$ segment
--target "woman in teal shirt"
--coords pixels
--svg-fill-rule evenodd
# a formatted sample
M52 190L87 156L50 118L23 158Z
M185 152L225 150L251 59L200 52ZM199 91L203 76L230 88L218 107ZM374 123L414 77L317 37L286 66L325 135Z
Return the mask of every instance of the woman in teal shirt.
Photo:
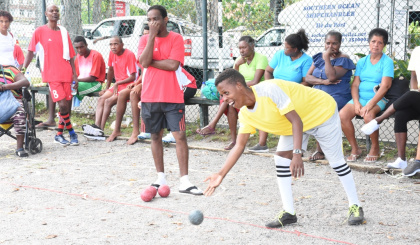
M278 51L269 63L264 74L266 80L271 79L279 79L299 83L306 86L310 86L305 80L306 75L313 61L311 57L304 52L308 49L309 40L302 28L296 34L292 34L286 37L284 44L284 50ZM268 152L269 150L266 144L268 133L259 130L259 143L247 150L254 152Z
M351 90L352 98L344 108L339 112L343 131L352 148L350 156L347 159L348 162L354 162L361 155L362 151L358 146L355 136L354 126L351 120L357 115L363 117L366 124L375 118L377 114L385 108L387 102L384 97L386 93L391 86L394 75L394 67L392 59L382 52L388 41L388 34L386 30L379 28L375 28L369 34L369 42L370 54L358 61ZM370 135L372 146L364 161L368 163L376 162L379 157L380 150L379 147L379 132L376 131ZM373 88L380 84L379 90L375 93Z

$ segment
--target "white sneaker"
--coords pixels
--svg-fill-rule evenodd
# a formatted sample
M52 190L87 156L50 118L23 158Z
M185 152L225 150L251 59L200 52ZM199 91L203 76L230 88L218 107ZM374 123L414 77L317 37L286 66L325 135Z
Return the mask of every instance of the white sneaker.
M407 161L402 160L399 156L393 163L388 163L387 166L388 168L397 169L402 169L402 170L406 168L407 166Z
M175 139L170 131L166 136L162 138L162 141L165 143L176 143Z
M91 125L85 124L81 126L84 132L84 134L85 134L93 136L104 136L104 132L99 127L94 124Z
M375 119L366 124L361 128L361 131L367 135L369 135L373 133L374 132L379 129L379 125Z
M138 137L139 140L150 139L151 137L151 135L152 134L143 132L139 134Z

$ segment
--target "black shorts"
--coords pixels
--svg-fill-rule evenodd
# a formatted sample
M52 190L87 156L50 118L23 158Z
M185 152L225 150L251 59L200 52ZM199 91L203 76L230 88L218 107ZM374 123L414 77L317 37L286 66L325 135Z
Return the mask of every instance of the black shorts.
M157 133L166 128L171 131L186 131L185 122L185 104L181 103L152 103L142 102L141 109L141 116L143 121L145 125L145 133Z

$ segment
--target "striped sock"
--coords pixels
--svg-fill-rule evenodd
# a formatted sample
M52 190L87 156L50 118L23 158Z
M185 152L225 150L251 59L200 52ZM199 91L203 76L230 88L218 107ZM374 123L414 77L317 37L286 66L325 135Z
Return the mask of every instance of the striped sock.
M65 124L60 117L59 121L57 135L62 135L64 130Z
M293 204L293 197L291 185L292 184L292 180L291 176L290 167L291 160L286 158L285 158L275 155L274 157L276 168L277 176L277 180L283 204L283 210L291 214L295 214L295 212Z
M353 176L351 170L345 161L344 164L337 166L339 164L331 164L330 162L331 167L336 171L343 186L347 195L349 202L349 206L355 204L359 206L360 206L360 203L358 199L356 188Z
M64 121L66 129L67 129L70 135L76 134L75 133L72 127L72 125L70 119L70 115L68 113L66 114L59 114L63 121Z

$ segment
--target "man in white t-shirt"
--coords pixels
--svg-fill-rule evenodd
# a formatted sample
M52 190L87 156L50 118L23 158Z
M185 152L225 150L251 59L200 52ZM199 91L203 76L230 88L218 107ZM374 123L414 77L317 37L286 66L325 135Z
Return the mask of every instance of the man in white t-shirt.
M13 37L9 31L8 30L13 19L12 15L8 12L3 10L0 10L0 60L0 64L5 65L10 65L14 66L15 65L14 56L13 56L15 41Z

